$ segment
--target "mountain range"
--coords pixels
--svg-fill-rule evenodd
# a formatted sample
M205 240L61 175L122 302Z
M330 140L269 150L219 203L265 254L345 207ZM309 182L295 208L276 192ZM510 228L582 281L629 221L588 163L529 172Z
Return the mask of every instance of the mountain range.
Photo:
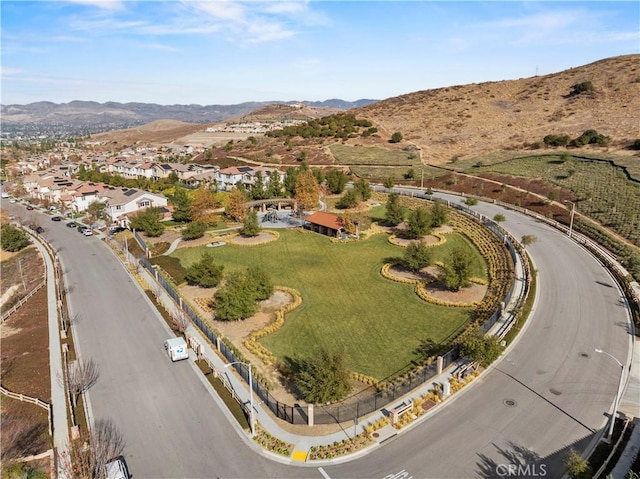
M253 111L275 103L287 105L303 105L316 109L345 110L370 104L377 100L361 99L353 102L337 99L330 99L325 101L249 102L231 105L163 105L148 103L125 103L111 102L101 103L90 101L72 101L68 103L37 102L24 105L0 105L3 131L39 127L49 130L55 127L64 130L81 128L89 132L107 131L141 125L158 120L173 120L199 124L220 122L232 118L241 117Z

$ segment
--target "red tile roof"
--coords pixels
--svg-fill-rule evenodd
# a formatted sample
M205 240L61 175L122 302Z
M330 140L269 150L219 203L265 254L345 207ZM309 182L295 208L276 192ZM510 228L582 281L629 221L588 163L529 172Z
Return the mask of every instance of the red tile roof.
M318 211L314 213L306 219L309 222L318 225L330 228L336 231L343 227L342 219L338 216L333 214Z

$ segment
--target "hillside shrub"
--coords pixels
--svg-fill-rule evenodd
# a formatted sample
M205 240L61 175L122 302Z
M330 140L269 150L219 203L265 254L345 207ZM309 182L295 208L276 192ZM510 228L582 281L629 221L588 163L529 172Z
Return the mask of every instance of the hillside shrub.
M595 144L601 146L605 146L609 144L610 138L597 132L596 130L587 130L579 137L575 139L570 142L570 146L579 147L589 144Z
M587 93L592 93L593 91L593 85L591 81L587 81L575 84L572 86L572 90L570 94L573 96L582 94Z
M545 145L555 147L562 146L566 146L570 141L570 137L567 135L548 135L544 137L543 141Z
M1 249L10 252L15 252L21 250L29 244L29 238L28 234L20 229L8 224L4 224L0 230L0 245Z

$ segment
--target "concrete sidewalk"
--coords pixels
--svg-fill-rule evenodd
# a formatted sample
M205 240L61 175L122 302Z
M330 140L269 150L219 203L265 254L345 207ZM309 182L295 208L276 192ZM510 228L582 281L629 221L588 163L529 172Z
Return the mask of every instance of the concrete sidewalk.
M40 252L44 260L46 271L46 280L48 304L49 357L53 429L53 438L54 448L58 454L62 454L68 450L69 442L68 413L65 387L60 378L64 377L60 333L60 326L58 318L58 313L56 287L56 276L53 261L48 251L38 238L34 237L33 242ZM64 477L63 471L58 470L59 477Z

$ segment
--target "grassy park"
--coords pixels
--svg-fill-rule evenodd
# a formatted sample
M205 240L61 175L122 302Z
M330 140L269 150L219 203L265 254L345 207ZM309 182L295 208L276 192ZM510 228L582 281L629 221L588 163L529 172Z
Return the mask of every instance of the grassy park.
M225 273L257 264L269 271L274 284L297 289L303 298L302 306L287 316L284 327L260 341L278 357L307 357L322 347L346 351L349 369L381 380L404 368L412 361L422 359L418 349L425 340L440 344L447 342L467 325L470 309L430 305L419 299L412 285L396 283L383 278L379 272L384 263L402 255L403 249L389 243L386 235L375 235L362 242L334 244L327 237L302 231L281 230L278 241L250 247L227 244L223 247L213 248L200 247L180 249L173 253L185 267L198 260L205 250L211 253L217 262L225 266ZM473 276L486 277L484 262L470 242L461 235L453 233L447 236L447 242L433 249L434 261L442 260L454 245L459 244L474 251L477 258L474 264Z

